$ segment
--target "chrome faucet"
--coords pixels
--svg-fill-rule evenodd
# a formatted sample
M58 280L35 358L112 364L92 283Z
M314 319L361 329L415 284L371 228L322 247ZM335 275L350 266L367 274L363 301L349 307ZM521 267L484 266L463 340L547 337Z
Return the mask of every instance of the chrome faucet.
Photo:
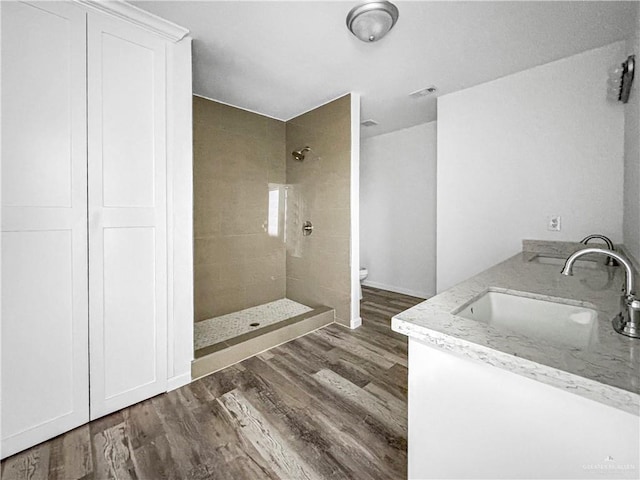
M603 240L606 244L608 249L612 251L616 251L615 250L613 243L609 238L601 234L591 234L581 240L580 243L587 245L591 239L598 239ZM607 256L606 263L607 266L618 266L617 262L612 256Z
M635 287L635 280L633 268L631 264L627 258L611 250L592 247L577 251L567 258L561 273L568 276L573 275L573 263L580 257L587 254L603 254L613 258L619 262L625 269L625 289L621 298L621 311L613 320L613 326L616 332L634 338L640 338L640 299L636 298Z

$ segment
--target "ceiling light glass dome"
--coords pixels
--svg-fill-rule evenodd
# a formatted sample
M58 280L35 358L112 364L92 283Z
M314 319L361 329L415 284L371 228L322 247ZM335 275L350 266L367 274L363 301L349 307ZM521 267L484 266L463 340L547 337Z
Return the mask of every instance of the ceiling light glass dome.
M379 40L387 34L396 23L399 15L397 7L390 2L386 1L372 1L354 7L348 14L346 20L347 26L352 33L358 38L364 42L374 42Z

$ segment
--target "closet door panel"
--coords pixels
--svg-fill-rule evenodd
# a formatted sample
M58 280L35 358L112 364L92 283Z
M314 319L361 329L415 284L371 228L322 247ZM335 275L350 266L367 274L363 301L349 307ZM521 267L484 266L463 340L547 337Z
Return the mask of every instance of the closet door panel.
M3 458L87 422L89 418L88 335L86 96L86 17L83 11L69 3L42 2L38 3L2 2L2 340L1 413Z
M104 357L109 360L105 363L105 398L109 399L122 393L156 382L156 319L156 282L154 253L155 249L155 233L153 227L134 227L130 228L104 228ZM135 364L130 365L132 351L136 354Z
M156 52L146 46L103 32L102 39L102 59L103 99L110 99L102 104L103 114L103 179L104 207L154 207L155 134L154 95L154 59Z
M3 11L7 18L3 23L3 90L7 90L3 98L3 153L7 156L3 163L2 181L3 205L29 207L70 207L72 202L71 159L71 111L70 92L72 69L71 59L72 25L64 12L45 11L46 5L17 3L6 5Z
M90 15L88 24L89 112L89 217L91 397L91 417L96 418L165 391L167 372L167 304L165 90L165 47L163 41L152 35L106 17Z
M41 425L63 414L73 412L74 383L73 368L73 306L73 240L70 230L50 230L26 232L2 232L3 268L6 273L3 279L3 333L9 332L10 338L3 347L3 433L16 434L30 426ZM57 351L55 355L50 355L53 345Z

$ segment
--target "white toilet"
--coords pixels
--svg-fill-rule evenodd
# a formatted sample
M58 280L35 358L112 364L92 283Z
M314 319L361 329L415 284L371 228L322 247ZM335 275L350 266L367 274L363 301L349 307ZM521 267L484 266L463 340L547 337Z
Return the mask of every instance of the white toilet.
M360 268L359 272L360 284L360 299L361 301L363 297L362 294L362 290L361 286L363 281L367 278L368 274L368 272L367 268Z

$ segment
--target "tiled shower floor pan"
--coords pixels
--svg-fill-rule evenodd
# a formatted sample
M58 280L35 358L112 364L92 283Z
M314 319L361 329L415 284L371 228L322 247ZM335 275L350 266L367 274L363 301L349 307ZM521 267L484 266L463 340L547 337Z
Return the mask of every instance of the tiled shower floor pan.
M258 331L263 328L312 311L312 308L285 298L276 301L195 323L194 330L194 345L196 351L201 350L214 345L221 344L233 338L243 336L252 332Z

